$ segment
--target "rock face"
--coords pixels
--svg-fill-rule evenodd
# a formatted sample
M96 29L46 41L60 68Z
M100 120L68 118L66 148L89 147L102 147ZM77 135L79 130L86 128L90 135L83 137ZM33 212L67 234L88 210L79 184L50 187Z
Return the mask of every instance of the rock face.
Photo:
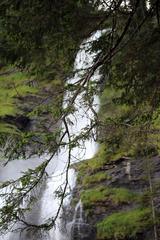
M92 240L90 239L94 240L95 239L95 235L92 228L89 224L83 223L77 223L75 222L72 226L71 231L71 235L70 240Z
M17 158L18 154L24 153L28 156L42 154L48 150L49 146L52 146L52 150L55 143L54 133L56 134L60 125L60 122L57 116L53 113L58 108L60 112L62 104L63 95L58 92L62 90L62 86L56 88L58 89L43 89L36 95L30 95L24 96L18 99L18 107L20 110L20 114L13 116L8 115L0 119L1 120L6 123L16 127L19 130L27 136L23 144L18 144L19 140L15 139L15 143L20 147L16 149L17 154L14 158Z
M72 240L105 239L118 239L155 240L155 235L157 235L157 239L160 239L160 228L159 224L160 214L160 192L159 188L160 184L160 156L156 156L149 159L145 158L133 159L124 157L111 162L106 163L105 165L98 169L91 171L86 167L85 170L90 176L94 178L95 174L101 173L105 173L107 177L101 181L102 180L92 183L86 187L83 183L84 179L80 178L77 188L76 197L81 196L84 208L85 217L86 223L80 225L76 222L72 225L71 238ZM146 209L146 208L150 209L150 213L148 216L144 216L141 221L137 219L137 223L144 226L142 227L136 226L133 223L133 234L132 231L131 221L123 227L127 228L131 227L131 232L123 233L124 236L114 238L108 237L101 237L92 229L97 228L97 224L102 222L103 220L115 215L117 213L132 213L136 209ZM104 194L102 200L97 197L96 201L91 195L87 195L91 202L85 202L84 193L88 194L88 192L94 191L93 195L99 191ZM116 224L112 235L116 234ZM149 224L144 221L149 221L150 220ZM155 213L155 219L153 218Z
M5 80L5 84L1 86L2 92L6 92L6 97L4 97L4 103L0 104L4 106L4 110L1 109L0 121L3 126L3 132L4 136L1 144L5 145L4 154L6 156L10 159L16 159L20 157L29 157L36 154L41 155L47 151L53 150L57 135L59 134L58 130L60 125L60 117L64 92L64 84L63 80L54 81L53 79L37 79L26 72L7 66L0 64L0 71L1 83ZM8 139L9 133L12 136Z
M73 211L73 216L71 216L71 219L73 219L69 222L67 222L67 231L68 239L71 240L88 240L92 239L93 240L95 239L95 235L94 228L89 224L86 221L83 208L82 203L80 200L76 205L75 209Z

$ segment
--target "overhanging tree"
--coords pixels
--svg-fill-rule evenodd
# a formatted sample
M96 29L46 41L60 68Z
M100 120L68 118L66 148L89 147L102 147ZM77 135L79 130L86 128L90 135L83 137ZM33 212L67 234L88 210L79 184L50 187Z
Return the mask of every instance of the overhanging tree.
M135 138L134 129L136 129L136 137L143 133L146 129L144 125L151 123L158 118L157 113L159 106L159 42L160 37L159 32L159 12L160 4L158 0L152 0L147 8L148 1L133 0L129 2L121 0L113 1L103 1L103 8L101 8L102 1L94 1L94 3L87 1L19 1L7 0L0 3L1 16L0 21L1 26L0 41L2 51L1 62L6 64L10 63L22 70L27 71L39 81L42 86L46 85L47 81L53 82L57 79L64 84L66 78L72 71L73 61L81 41L95 31L101 29L108 29L105 34L92 44L92 51L99 51L93 65L87 70L82 78L74 87L74 94L70 100L69 105L65 111L61 110L58 114L57 121L64 121L65 131L59 142L60 132L52 133L53 141L49 138L40 138L46 143L45 147L54 154L62 143L64 135L70 135L68 128L67 116L73 112L74 101L81 92L85 90L90 97L96 92L90 86L90 80L97 69L101 67L102 79L107 87L115 90L118 94L112 98L110 104L114 107L125 105L127 109L113 116L108 115L106 119L100 120L96 118L95 124L105 129L115 129L104 141L112 147L112 151L117 151L121 146L126 144L124 132L127 131L130 135L131 142ZM17 181L23 181L27 178L26 184L22 186L20 193L15 197L18 205L23 198L22 189L26 190L26 194L35 186L37 185L43 174L47 165L52 159L51 157L43 164L32 172L28 172L21 178ZM16 213L11 199L11 207L8 212L11 218L3 219L1 224L2 228L11 221L16 221L20 220L21 209ZM57 216L46 225L44 224L36 227L41 228L51 228L54 224ZM29 141L34 137L27 132L27 141L24 141L24 133L20 138L22 145ZM81 137L86 138L93 126L90 126ZM67 144L70 150L77 140L76 138ZM62 195L61 206L65 195L66 186ZM33 173L34 179L31 185L29 180ZM65 89L64 87L62 90L61 101ZM15 186L13 181L7 184ZM2 216L6 214L2 208ZM34 109L28 114L34 114ZM39 134L43 137L43 131ZM70 165L69 159L67 171ZM149 125L155 129L153 124ZM66 185L67 183L67 173L66 175ZM27 227L31 224L26 223Z

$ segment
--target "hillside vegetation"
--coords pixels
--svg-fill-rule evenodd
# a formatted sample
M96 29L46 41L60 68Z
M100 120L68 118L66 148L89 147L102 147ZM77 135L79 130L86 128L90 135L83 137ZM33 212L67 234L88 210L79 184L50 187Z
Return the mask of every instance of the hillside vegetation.
M78 145L78 139L86 140L90 136L93 126L97 129L97 137L99 144L99 150L93 158L75 166L78 172L77 187L79 191L76 197L82 200L88 222L95 227L98 240L106 239L119 240L135 239L156 240L160 239L159 220L159 191L158 187L160 183L159 155L160 147L159 139L160 125L160 30L160 0L154 0L115 0L106 1L70 0L55 1L45 0L24 1L14 0L3 0L0 4L0 140L1 153L5 156L6 161L22 157L26 158L36 154L41 155L47 152L53 156L59 151L60 146L67 146L70 151ZM11 222L17 222L25 210L19 207L25 196L36 186L43 176L52 157L34 170L29 170L16 182L10 181L2 184L2 188L12 186L17 190L17 184L21 183L22 187L17 193L7 196L7 206L2 207L0 211L0 230L4 231L8 229ZM71 140L67 125L73 125L68 119L68 114L74 114L74 100L83 92L85 103L95 116L95 121L76 138L72 141L64 142L65 134ZM75 57L81 43L97 30L104 30L100 38L91 42L88 51L96 54L93 61L93 65L84 71L78 82L74 84L66 84L68 78L74 76L73 67ZM94 94L100 95L100 110L97 115L92 108ZM73 93L68 105L64 110L62 106L64 95L68 89ZM47 230L54 226L55 220L49 218L47 223L37 227ZM99 70L101 75L94 83L90 78ZM66 129L63 135L60 126L62 121ZM59 195L64 201L65 191ZM68 171L71 163L68 159Z

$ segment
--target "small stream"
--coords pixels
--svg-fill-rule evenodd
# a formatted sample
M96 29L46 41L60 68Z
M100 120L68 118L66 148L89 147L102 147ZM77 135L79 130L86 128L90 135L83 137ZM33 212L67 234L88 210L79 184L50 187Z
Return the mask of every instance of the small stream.
M26 214L25 220L30 223L35 224L41 224L46 222L48 218L52 218L55 216L59 206L60 200L56 197L55 191L63 189L65 184L66 178L65 170L66 170L68 159L68 151L67 147L63 147L59 151L53 158L47 168L48 176L40 188L37 194L39 200L34 205L31 211ZM78 230L76 239L84 239L79 236L81 236L82 228L84 229L85 223L83 217L83 207L80 200L75 209L75 213L71 222L67 226L68 232L66 237L61 231L61 217L58 218L56 224L56 228L51 229L48 233L35 232L25 231L20 233L16 232L16 233L11 232L6 234L7 235L0 236L0 240L52 240L73 240L74 238L71 229L74 224ZM94 119L94 112L89 108L84 100L84 91L78 95L74 103L75 112L66 117L69 124L69 131L72 139L84 132L85 128L89 127ZM90 53L89 49L90 47L90 42L96 40L102 35L103 31L98 31L80 45L80 49L76 57L74 67L75 74L74 77L67 80L67 84L74 85L80 80L86 69L93 64L93 60L97 53ZM49 157L46 155L40 158L38 157L31 158L28 160L16 160L9 162L7 166L0 168L0 181L5 181L11 178L16 179L22 175L22 170L24 173L29 167L33 169ZM72 151L71 164L87 159L89 159L93 157L97 151L98 145L92 136L91 138L84 141L79 139L78 146L74 147ZM71 194L76 182L76 174L74 170L70 168L69 173L69 182L67 190L68 196L65 198L64 205L69 205L72 196ZM70 99L73 95L75 91L67 91L63 103L63 109L67 108ZM95 95L92 104L92 108L97 112L99 108L99 97ZM97 81L100 77L98 70L92 78L92 81ZM93 129L93 135L96 135L95 129ZM68 142L67 135L64 140ZM64 129L63 124L61 129Z

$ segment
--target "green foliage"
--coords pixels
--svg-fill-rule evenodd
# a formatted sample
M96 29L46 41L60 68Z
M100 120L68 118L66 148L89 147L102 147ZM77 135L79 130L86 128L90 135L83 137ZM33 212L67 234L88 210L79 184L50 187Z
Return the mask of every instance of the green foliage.
M136 237L136 234L143 232L146 229L150 228L152 225L151 214L151 210L146 208L147 209L137 209L124 212L115 213L109 216L108 216L103 220L97 224L97 235L98 239L104 239L108 240L112 239L118 240L132 238Z
M3 134L13 135L17 135L21 134L19 130L14 126L10 124L2 123L0 123L0 133Z
M74 165L74 167L78 172L78 181L82 181L80 180L82 179L87 175L85 174L89 174L91 173L97 169L98 169L104 166L107 160L106 159L106 150L104 145L100 145L98 152L92 159L86 160ZM98 174L97 177L98 178L99 178ZM86 181L88 181L87 179ZM100 177L101 179L101 176Z
M136 157L152 157L158 155L158 151L157 146L152 143L153 144L145 143L147 144L143 143L139 143L135 149L134 154Z
M103 181L108 179L107 174L104 172L99 172L88 176L84 176L82 183L85 188L90 186L91 185L96 183L97 184Z
M28 2L28 0L18 2L16 1L5 0L0 5L0 49L1 53L0 60L0 117L2 122L1 127L3 134L3 142L7 141L9 131L13 138L12 144L7 150L7 157L10 149L12 154L9 155L15 157L14 152L16 152L16 157L21 153L26 151L26 146L31 145L34 153L42 154L45 151L50 151L55 143L55 139L50 131L52 131L54 127L48 129L48 118L53 123L49 126L57 126L56 123L62 114L62 102L64 94L64 83L68 76L72 74L74 60L80 44L87 35L98 20L97 16L97 12L90 2L81 0L76 1L72 0L67 2L65 1L56 2L36 0L33 2ZM20 127L16 117L20 115L36 123L34 134L28 134L27 136L15 137L12 133L11 129L6 129L8 125L4 126L4 122L8 121L8 117L12 116L13 121L9 121L10 125L16 125L19 130ZM93 17L93 21L89 20ZM41 144L37 147L38 143Z
M7 115L11 115L13 116L17 114L18 113L20 113L17 106L18 102L17 99L25 96L28 94L32 94L36 93L37 90L29 85L28 82L28 76L24 73L15 71L17 70L15 70L10 69L9 68L7 73L6 70L4 71L0 77L0 117L3 117Z
M120 148L115 151L114 152L110 150L110 146L109 146L105 143L102 144L101 143L98 151L94 157L92 159L86 160L74 165L74 167L78 172L78 182L82 183L84 187L87 187L91 185L91 184L95 184L100 182L104 180L110 179L110 178L105 172L101 172L99 171L103 171L103 167L107 164L112 161L115 161L121 158L122 157L132 156L135 155L134 148L135 150L135 146L133 146L127 151L126 149Z
M66 74L71 71L74 57L80 42L83 38L84 34L95 24L90 21L89 16L94 16L94 7L87 1L73 1L75 0L67 1L63 0L59 2L46 0L47 1L36 0L33 2L28 2L28 0L18 2L14 0L11 5L9 0L1 2L1 10L0 25L1 29L0 33L1 61L10 62L26 69L26 67L36 75L42 76L48 79L58 76L65 77Z
M88 166L92 171L97 169L103 166L104 166L107 161L106 156L107 158L106 154L106 150L107 152L105 145L101 144L103 145L100 145L98 152L93 159L89 160L88 162Z
M160 47L160 36L159 25L155 20L160 7L152 9L152 15L148 13L144 1L131 1L130 8L126 6L116 6L117 1L110 1L112 8L97 10L102 1L75 0L65 1L36 0L32 1L3 0L0 4L0 64L11 64L30 73L32 77L19 72L14 72L3 74L3 69L0 73L0 125L1 143L5 134L8 139L12 135L12 140L6 151L13 158L26 149L27 143L34 149L38 141L39 146L38 153L51 152L58 149L57 142L60 132L53 134L44 123L48 121L44 116L49 115L50 119L55 118L53 125L62 117L62 102L64 90L63 86L65 80L72 72L74 57L79 48L80 43L94 31L101 29L110 29L89 48L93 52L99 52L94 59L95 65L91 68L91 72L102 65L101 72L104 83L104 91L101 100L102 105L98 123L100 123L99 134L100 149L93 159L86 161L78 165L80 182L84 176L83 184L87 185L99 183L108 177L103 173L96 173L110 161L114 161L124 156L132 156L139 155L143 156L155 154L157 145L157 133L153 136L152 128L157 127L155 116L160 103L159 91ZM88 189L82 193L82 200L87 207L100 201L108 201L117 204L136 200L136 196L127 189L98 187L94 189ZM22 185L15 194L8 198L7 207L2 209L2 218L8 225L16 219L16 210L10 200L17 202L18 214L21 213L20 205L23 199L23 189L29 194L31 185L37 181L38 174L30 172L33 178L26 176L20 180ZM118 221L112 214L109 224L116 223L117 228L121 231L122 235L115 236L111 233L110 237L118 238L131 236L142 230L132 223L132 219L139 223L142 218L145 211L136 210L118 216ZM8 116L13 116L17 121L17 116L23 114L34 121L38 120L38 126L34 132L26 132L19 134L18 125L17 128L5 122ZM97 87L89 83L89 77L87 76L87 86L89 90L85 95L85 100L90 99L97 91ZM126 233L126 229L122 229L128 220L135 230ZM37 95L36 89L31 86L30 78L35 80L40 91ZM24 102L28 94L35 95L34 101ZM46 103L53 93L59 96L54 98L54 102ZM75 110L71 105L65 109L66 114ZM74 85L67 88L77 89ZM68 147L75 147L75 142ZM81 137L87 138L85 134L81 134ZM151 135L154 140L151 146ZM139 3L139 6L135 6L135 2ZM108 12L109 9L115 9L115 10Z
M88 208L92 207L95 204L99 202L105 202L109 201L113 204L118 205L116 204L121 204L125 203L134 202L138 201L139 197L139 195L125 188L114 188L101 186L99 187L93 188L85 190L81 193L81 199L85 207Z
M86 208L89 208L98 202L102 202L106 200L107 196L107 192L105 188L106 187L99 187L95 188L86 190L81 193L81 199L83 203Z
M116 204L125 203L134 202L138 201L139 197L139 194L133 192L125 188L114 188L112 189L111 187L111 190L110 197L113 203Z
M129 112L130 108L127 104L122 104L117 102L118 99L122 96L123 92L123 90L114 88L108 86L107 85L103 91L101 98L100 96L101 102L101 106L100 113L99 113L102 118L103 119L110 118L117 119L115 118L120 117L124 114L128 114L126 113Z
M27 147L32 145L32 149L33 153L42 154L47 148L48 152L51 146L52 151L58 136L56 128L54 133L46 128L47 123L49 120L49 118L56 122L56 119L60 118L63 95L62 88L63 90L63 85L60 79L52 82L44 81L39 81L39 84L33 75L32 77L28 72L21 71L14 67L10 66L5 66L0 69L0 135L1 139L0 141L0 145L4 147L4 151L3 152L6 158L13 159L11 158L25 157L26 149ZM34 130L31 129L31 133L28 125L32 120L35 121L34 126ZM55 95L59 92L58 96Z
M151 106L147 105L140 105L136 107L134 105L126 103L125 104L119 100L123 95L121 90L118 94L117 91L117 87L113 88L106 87L102 95L101 100L100 118L102 122L102 126L100 129L100 140L105 146L107 150L106 153L106 157L110 160L116 160L122 157L128 157L146 156L147 154L151 156L158 154L159 143L159 137L158 135L159 127L156 122L157 115L156 114L157 110L154 111L153 117L147 114L152 111Z
M106 148L110 154L110 159L114 159L126 156L137 157L137 153L141 155L151 154L157 154L159 149L159 138L158 134L159 130L158 118L159 114L159 95L157 87L157 84L159 76L159 62L160 50L159 52L160 36L159 30L151 16L145 23L133 38L131 42L124 48L123 48L118 52L109 66L104 64L102 68L102 73L105 80L104 81L103 90L101 98L101 107L99 115L101 120L100 137L100 141L105 144ZM136 25L138 20L135 13L135 18L131 26L131 28L125 36L127 40L132 34L133 29ZM101 44L96 45L104 51L104 46L101 41ZM138 148L140 149L143 144L143 153L138 152ZM119 31L124 20L117 26ZM153 38L154 40L154 44L152 44Z
M17 127L15 123L7 122L6 118L9 117L15 117L18 115L23 114L21 107L20 109L20 104L23 98L28 95L34 95L37 93L37 89L31 86L30 85L29 83L31 80L27 74L19 71L14 68L10 66L9 67L5 67L1 68L0 75L0 120L1 118L0 125L0 130L1 138L0 145L2 145L7 141L8 137L15 139L15 137L21 137L22 135L20 131Z

